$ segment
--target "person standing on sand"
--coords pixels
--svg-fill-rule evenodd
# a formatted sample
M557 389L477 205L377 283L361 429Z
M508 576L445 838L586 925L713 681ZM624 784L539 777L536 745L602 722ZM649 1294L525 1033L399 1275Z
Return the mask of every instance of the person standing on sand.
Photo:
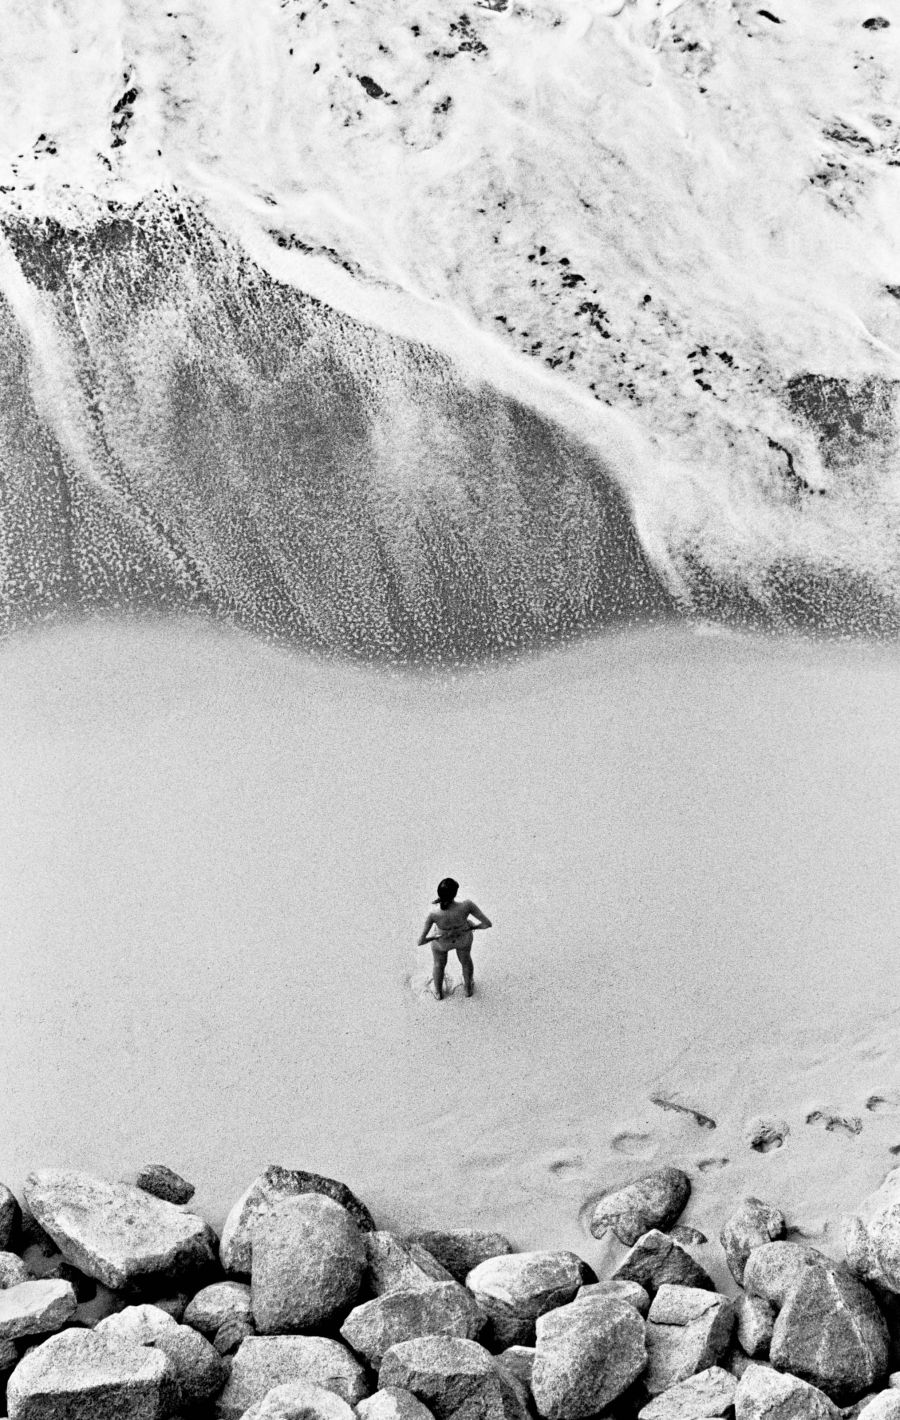
M428 914L417 945L432 944L434 994L438 1000L443 999L443 982L448 952L454 948L461 965L466 996L471 997L473 993L472 933L476 930L484 930L492 926L491 920L470 900L455 901L460 886L453 878L444 878L437 887L438 896L433 905L438 909ZM431 927L435 927L435 935L429 935ZM469 917L474 917L477 922L470 922Z

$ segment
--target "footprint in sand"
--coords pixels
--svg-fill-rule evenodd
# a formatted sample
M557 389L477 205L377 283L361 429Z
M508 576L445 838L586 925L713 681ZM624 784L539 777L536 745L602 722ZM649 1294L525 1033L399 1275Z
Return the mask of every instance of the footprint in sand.
M582 1167L584 1160L579 1154L568 1155L562 1154L548 1160L546 1166L549 1173L556 1176L564 1176L571 1172L576 1171Z
M758 1116L747 1121L744 1130L744 1138L749 1147L759 1153L769 1153L782 1147L789 1133L789 1126L784 1120L767 1116Z
M681 1113L692 1117L699 1127L710 1130L717 1128L715 1120L693 1107L681 1103L658 1094L650 1095L650 1102L663 1110Z
M729 1158L723 1156L700 1159L697 1163L697 1168L701 1173L705 1173L720 1170L728 1166L730 1162Z
M856 1116L844 1116L826 1108L812 1110L806 1117L806 1125L818 1125L828 1132L834 1132L843 1134L848 1137L854 1137L862 1131L862 1120Z
M870 1095L866 1100L865 1107L870 1113L883 1113L896 1112L900 1107L900 1089L890 1088L881 1092Z
M612 1150L627 1157L642 1158L648 1158L655 1152L656 1142L653 1136L648 1133L621 1131L613 1136L610 1142Z

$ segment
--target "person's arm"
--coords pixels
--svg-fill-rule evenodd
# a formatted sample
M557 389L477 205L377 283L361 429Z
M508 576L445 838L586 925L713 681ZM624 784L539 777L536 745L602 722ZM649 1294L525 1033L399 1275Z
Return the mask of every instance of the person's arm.
M424 945L428 939L430 929L434 923L434 915L429 913L426 920L418 941L418 945Z
M467 911L469 916L474 916L477 920L476 924L471 924L471 930L484 930L491 927L492 923L488 917L481 911L475 903L470 900L467 905Z

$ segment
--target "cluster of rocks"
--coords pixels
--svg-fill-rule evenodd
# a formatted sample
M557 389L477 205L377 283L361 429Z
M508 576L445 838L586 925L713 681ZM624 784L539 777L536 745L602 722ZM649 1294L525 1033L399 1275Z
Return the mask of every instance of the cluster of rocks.
M688 1248L703 1237L676 1224L691 1192L688 1176L676 1168L659 1169L600 1199L590 1225L595 1238L610 1233L630 1250L602 1280L569 1250L516 1252L501 1235L471 1230L421 1232L404 1236L378 1229L364 1204L342 1183L303 1171L272 1167L255 1180L234 1206L218 1239L204 1219L186 1210L194 1190L168 1168L152 1165L132 1183L110 1183L73 1169L45 1169L28 1176L22 1204L0 1185L0 1368L9 1420L395 1420L698 1420L710 1416L742 1420L889 1420L900 1415L900 1370L892 1372L900 1339L900 1170L845 1228L847 1260L840 1264L809 1246L787 1240L780 1210L751 1197L742 1201L720 1234L734 1295L722 1295Z

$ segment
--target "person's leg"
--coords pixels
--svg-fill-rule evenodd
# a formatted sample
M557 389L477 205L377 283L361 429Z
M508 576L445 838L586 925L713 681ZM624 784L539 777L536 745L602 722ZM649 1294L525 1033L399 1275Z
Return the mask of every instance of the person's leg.
M446 961L446 952L432 948L433 962L433 983L435 996L439 999L443 999L443 984Z
M471 947L461 947L457 949L457 956L462 968L462 973L466 996L472 996L473 990L474 971L471 953Z

